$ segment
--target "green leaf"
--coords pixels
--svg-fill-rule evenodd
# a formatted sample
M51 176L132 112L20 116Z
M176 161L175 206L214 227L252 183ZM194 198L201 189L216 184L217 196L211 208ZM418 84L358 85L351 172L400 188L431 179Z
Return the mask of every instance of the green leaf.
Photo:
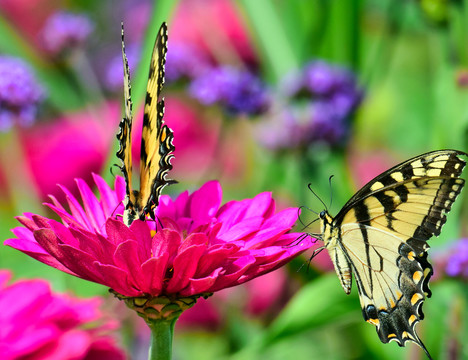
M329 326L334 323L360 319L361 315L360 307L358 302L356 296L347 296L343 291L335 274L327 274L305 285L295 296L277 318L271 325L266 333L262 344L265 346L281 338L296 335L302 332L312 329Z
M288 38L282 22L282 18L277 12L272 2L268 0L258 0L254 1L248 0L241 0L237 3L241 4L243 10L248 19L253 31L252 34L256 37L257 43L262 54L263 63L266 67L267 75L275 84L286 74L292 70L299 67L298 59Z

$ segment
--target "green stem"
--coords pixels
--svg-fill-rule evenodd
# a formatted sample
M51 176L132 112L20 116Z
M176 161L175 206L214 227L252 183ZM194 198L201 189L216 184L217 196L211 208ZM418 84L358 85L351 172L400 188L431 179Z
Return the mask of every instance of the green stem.
M151 360L170 360L172 357L172 344L173 338L174 328L177 318L170 319L166 319L148 320L147 322L151 330L151 340L148 359Z

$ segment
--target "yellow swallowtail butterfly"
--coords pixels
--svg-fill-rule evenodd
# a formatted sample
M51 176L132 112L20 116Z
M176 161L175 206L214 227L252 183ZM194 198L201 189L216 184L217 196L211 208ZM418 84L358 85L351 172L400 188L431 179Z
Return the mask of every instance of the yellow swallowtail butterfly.
M154 219L154 210L158 204L161 191L165 186L176 181L166 179L167 172L172 169L171 161L174 149L173 142L173 131L163 122L164 110L164 99L159 100L165 77L165 65L167 49L167 26L164 22L160 28L153 49L149 72L144 111L140 158L140 190L132 190L132 161L131 152L132 108L130 78L128 62L125 52L123 23L122 27L122 52L124 67L124 83L125 115L119 125L119 132L116 137L121 145L116 155L121 161L120 167L126 182L126 191L125 208L123 220L126 225L130 225L135 219L145 220L147 213Z
M427 259L427 241L434 235L438 236L454 201L462 190L465 181L459 177L466 163L460 156L468 156L463 152L452 150L441 150L423 154L401 163L379 175L368 183L353 196L335 217L331 217L326 209L319 214L321 233L320 237L324 242L324 246L316 251L327 248L342 286L346 294L350 294L353 272L355 277L364 319L375 326L380 339L384 344L394 340L402 347L408 341L413 341L422 348L431 360L430 354L415 332L415 324L423 319L422 305L425 298L432 296L427 283L434 271Z

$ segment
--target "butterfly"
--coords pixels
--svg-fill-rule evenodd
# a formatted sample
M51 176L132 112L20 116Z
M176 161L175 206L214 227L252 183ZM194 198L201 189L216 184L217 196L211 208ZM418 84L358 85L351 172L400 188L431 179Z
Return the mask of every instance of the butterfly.
M432 296L428 284L433 271L432 267L427 258L428 240L434 235L438 236L446 220L446 216L463 187L465 182L460 176L466 163L460 156L468 156L462 152L454 150L440 150L422 154L397 165L374 178L362 188L346 203L337 216L333 218L326 209L319 214L321 233L319 237L324 241L324 246L317 250L327 249L341 284L346 294L351 292L352 274L354 274L364 319L375 326L380 340L384 343L395 341L402 347L408 341L412 341L421 347L431 360L430 354L416 333L414 325L424 318L422 307L425 298Z
M160 99L161 92L165 81L165 67L167 48L167 24L163 23L160 28L153 49L149 72L144 110L140 157L140 190L132 190L132 161L131 152L132 146L131 139L132 121L133 123L130 79L129 68L124 45L124 29L122 23L122 54L124 66L124 86L125 114L119 125L119 131L117 135L120 147L116 154L121 161L120 169L124 177L126 184L125 210L123 216L123 222L128 226L136 219L145 220L147 214L155 218L154 211L158 204L161 191L166 185L176 182L166 178L167 174L172 168L171 162L175 148L173 144L173 131L163 122L164 110L164 99Z

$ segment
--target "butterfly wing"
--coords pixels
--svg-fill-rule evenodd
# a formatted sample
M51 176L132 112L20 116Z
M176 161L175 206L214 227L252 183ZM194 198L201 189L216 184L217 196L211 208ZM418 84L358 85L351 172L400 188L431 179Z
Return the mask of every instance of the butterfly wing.
M452 150L442 150L424 154L400 164L376 177L353 196L334 219L332 226L340 229L339 240L334 251L339 252L346 259L355 275L363 313L365 320L375 325L382 342L396 341L401 347L410 339L427 351L415 332L414 328L416 323L423 319L422 304L425 298L431 295L428 285L429 279L432 274L432 268L427 259L427 240L434 235L439 235L448 213L464 185L464 180L459 178L466 162L458 156L467 154Z
M174 149L173 142L173 131L163 122L164 110L164 100L159 98L164 84L166 53L167 53L167 26L164 22L159 31L153 50L150 67L148 80L144 113L140 159L140 201L143 208L143 213L149 213L154 219L154 210L158 203L161 190L167 185L175 181L166 179L167 172L172 169L171 161Z
M117 157L121 160L121 164L120 168L125 179L126 187L126 207L133 207L136 201L134 194L131 187L132 164L131 147L131 134L133 118L132 115L131 87L130 82L130 75L128 62L125 51L124 38L124 28L122 22L122 28L121 32L122 40L122 53L124 68L124 89L125 111L124 116L119 125L119 131L117 136L120 146L118 152L116 153Z

